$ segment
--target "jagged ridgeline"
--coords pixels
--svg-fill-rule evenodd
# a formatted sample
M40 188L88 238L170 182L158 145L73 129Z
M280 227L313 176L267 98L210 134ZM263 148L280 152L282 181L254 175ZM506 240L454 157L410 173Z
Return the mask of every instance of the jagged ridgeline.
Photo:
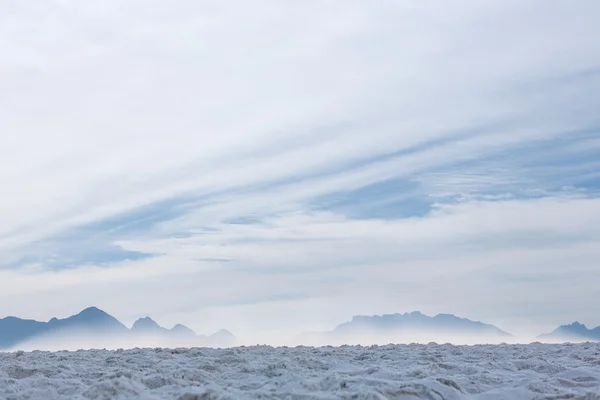
M572 342L593 341L600 341L600 326L592 329L589 328L585 325L578 322L567 325L563 325L551 332L538 336L539 340L545 341L564 342L568 341Z
M86 339L101 344L103 338L108 343L121 341L135 343L135 339L155 339L166 344L183 342L190 346L228 347L234 344L236 339L228 330L221 330L209 336L197 334L189 328L179 324L170 329L162 327L148 317L137 320L130 329L115 318L107 313L95 307L89 307L77 314L64 319L53 318L47 322L23 319L12 316L0 319L0 350L16 349L20 345L38 340L49 339L47 340L69 338L76 339L84 344Z

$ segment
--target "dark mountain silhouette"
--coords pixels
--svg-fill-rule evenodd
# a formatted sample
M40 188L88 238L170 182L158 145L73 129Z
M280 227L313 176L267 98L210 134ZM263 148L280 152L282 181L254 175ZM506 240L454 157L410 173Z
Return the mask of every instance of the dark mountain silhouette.
M600 326L593 329L588 329L585 325L578 322L567 325L562 325L550 333L540 335L538 338L542 340L561 341L571 341L575 342L580 341L600 341Z
M331 331L306 333L297 338L302 344L338 344L342 343L349 344L364 344L376 342L397 343L406 341L439 340L449 341L468 338L475 341L500 340L513 336L493 325L458 317L451 314L441 314L431 317L416 311L410 313L367 316L356 316L350 321L339 325Z
M334 329L333 333L353 333L374 332L378 333L387 332L398 332L423 331L441 333L449 333L479 335L512 336L510 334L500 329L493 325L458 317L451 314L438 314L432 318L417 311L416 312L401 314L392 314L377 316L356 316L349 322L341 324Z
M149 317L145 317L139 319L135 321L131 329L132 332L142 334L168 334L169 330L160 326L153 320Z
M113 339L125 338L130 340L140 336L158 337L168 340L185 339L189 345L214 346L224 347L230 346L235 342L235 338L230 332L222 330L210 336L196 335L194 331L180 324L176 325L170 330L162 327L148 317L138 319L130 329L109 314L95 307L89 307L77 314L64 319L53 318L47 322L21 319L13 316L0 319L0 350L12 349L25 342L43 337L75 338L79 340L89 337Z
M0 320L0 349L13 347L19 343L37 336L53 333L66 333L70 331L91 331L102 334L113 333L124 333L128 331L126 327L110 315L95 307L90 307L75 315L65 319L61 319L53 318L49 321L45 323L32 320L25 320L15 317L8 317Z
M29 339L33 337L44 333L47 329L47 324L45 323L32 320L26 320L11 316L0 320L0 349L10 348L21 342Z
M131 329L132 333L140 335L147 335L168 337L175 338L193 338L197 336L195 332L186 326L179 324L176 325L170 330L161 326L149 317L146 317L136 320ZM203 337L202 335L198 337Z
M116 319L105 312L95 307L90 307L85 309L78 314L72 316L65 319L52 318L47 324L48 329L55 330L92 330L97 333L124 333L128 331L127 327Z

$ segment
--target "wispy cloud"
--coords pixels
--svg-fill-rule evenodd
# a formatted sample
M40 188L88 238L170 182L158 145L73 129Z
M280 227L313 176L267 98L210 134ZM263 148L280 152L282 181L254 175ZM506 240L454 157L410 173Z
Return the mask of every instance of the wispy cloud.
M99 5L71 2L10 2L0 5L0 184L4 190L0 200L0 296L6 299L0 313L40 317L69 313L91 303L119 311L125 319L149 312L167 319L185 318L188 325L224 325L255 330L272 328L272 320L291 330L323 324L355 314L403 311L419 308L515 322L534 312L542 323L570 322L562 318L595 318L586 298L593 295L594 257L598 258L600 165L596 159L600 134L600 56L595 33L600 33L594 17L600 10L596 2L511 1L496 5L470 1L454 3L369 3L189 2L108 2ZM46 312L35 305L44 300Z

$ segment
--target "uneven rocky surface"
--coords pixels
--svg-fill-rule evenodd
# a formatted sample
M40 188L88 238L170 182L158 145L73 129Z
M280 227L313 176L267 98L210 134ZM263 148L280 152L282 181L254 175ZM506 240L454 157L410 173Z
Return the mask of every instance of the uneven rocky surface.
M91 350L71 352L32 352L0 353L0 399L179 399L183 400L256 398L269 399L425 399L433 400L472 399L600 399L600 343L591 343L555 345L534 343L527 345L482 345L476 346L430 345L415 345L274 348L265 346L222 349L195 348L171 349Z

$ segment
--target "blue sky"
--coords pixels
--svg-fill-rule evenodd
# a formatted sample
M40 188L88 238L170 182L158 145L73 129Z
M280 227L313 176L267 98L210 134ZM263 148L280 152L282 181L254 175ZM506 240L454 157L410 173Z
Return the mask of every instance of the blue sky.
M0 314L43 319L70 315L93 304L128 322L149 314L165 325L184 323L202 333L221 328L261 334L331 328L355 315L413 311L446 312L498 324L507 330L545 329L577 319L591 326L600 325L596 304L600 249L600 55L597 1L558 1L452 2L298 2L129 1L107 0L100 5L77 2L6 2L0 5L0 180Z

